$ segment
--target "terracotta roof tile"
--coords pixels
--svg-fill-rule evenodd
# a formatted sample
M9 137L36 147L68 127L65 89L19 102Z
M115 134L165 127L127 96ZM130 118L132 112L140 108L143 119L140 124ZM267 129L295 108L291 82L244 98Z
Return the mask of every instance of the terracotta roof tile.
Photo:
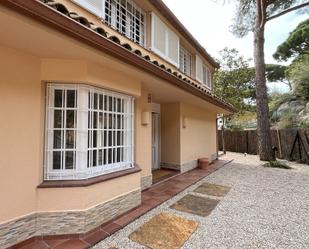
M86 18L82 16L78 15L78 13L73 12L69 12L66 6L53 0L39 0L48 6L76 21L85 27L90 29L97 33L97 34L108 38L110 41L122 46L123 48L132 52L133 49L128 43L122 43L118 36L114 35L109 36L104 28L95 26ZM181 73L177 71L172 72L172 69L167 67L167 65L163 64L160 65L157 60L151 58L152 56L151 52L148 54L143 55L139 49L135 49L133 52L136 55L142 57L147 61L158 67L159 67L167 73L172 74L176 77L183 81L184 84L188 84L195 89L199 89L201 93L205 94L212 97L214 99L218 100L223 103L231 109L234 109L233 106L221 98L218 97L209 91L207 87L197 83L198 82L192 81L187 78ZM118 35L121 36L121 34Z
M101 35L105 37L107 37L107 32L101 27L92 27L92 30Z
M133 50L130 44L126 43L123 43L122 46L127 49L131 51Z

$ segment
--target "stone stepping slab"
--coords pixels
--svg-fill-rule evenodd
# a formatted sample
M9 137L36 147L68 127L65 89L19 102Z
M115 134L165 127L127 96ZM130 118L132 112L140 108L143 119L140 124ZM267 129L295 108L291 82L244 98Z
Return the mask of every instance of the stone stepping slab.
M188 194L182 198L170 207L170 208L174 209L178 211L189 213L200 216L205 217L209 215L215 208L220 201L221 200L209 199L211 198L197 196L190 194Z
M207 183L203 183L193 191L193 192L197 193L202 194L219 197L223 197L229 192L231 188L226 186L219 185Z
M174 249L179 249L197 228L198 224L197 222L180 217L173 214L165 213L160 213L151 219L131 234L129 235L129 239L142 245L148 248L157 249L167 249L165 248Z

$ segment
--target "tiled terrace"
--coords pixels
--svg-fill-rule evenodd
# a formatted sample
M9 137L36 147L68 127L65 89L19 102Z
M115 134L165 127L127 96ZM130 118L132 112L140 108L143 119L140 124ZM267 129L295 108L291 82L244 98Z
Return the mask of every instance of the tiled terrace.
M150 188L142 192L142 204L138 207L115 219L109 222L104 224L90 232L86 234L80 235L45 236L33 238L18 245L11 248L26 249L79 249L88 248L121 229L136 219L187 188L213 172L226 165L230 161L219 160L212 164L206 170L195 169L183 174L174 176L154 185Z

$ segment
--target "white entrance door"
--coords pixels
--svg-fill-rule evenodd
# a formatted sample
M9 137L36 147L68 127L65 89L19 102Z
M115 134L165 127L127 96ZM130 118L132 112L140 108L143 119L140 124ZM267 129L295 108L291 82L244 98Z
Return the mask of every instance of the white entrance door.
M153 170L161 168L160 167L160 114L156 113L152 113L152 168Z

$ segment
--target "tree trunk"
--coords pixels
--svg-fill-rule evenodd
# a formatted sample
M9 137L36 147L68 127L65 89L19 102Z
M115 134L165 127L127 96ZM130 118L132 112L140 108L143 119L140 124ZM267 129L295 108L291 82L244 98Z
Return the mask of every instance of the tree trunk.
M267 161L275 160L275 156L272 147L270 126L267 90L265 72L264 46L264 24L260 25L263 23L262 13L257 13L255 22L254 39L254 58L256 75L255 77L256 91L257 113L257 127L258 141L258 145L260 160Z

